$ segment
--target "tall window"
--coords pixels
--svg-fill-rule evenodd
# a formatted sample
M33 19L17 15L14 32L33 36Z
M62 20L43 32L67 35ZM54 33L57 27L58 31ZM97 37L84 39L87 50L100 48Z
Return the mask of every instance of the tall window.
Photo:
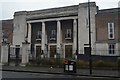
M109 44L109 54L115 54L115 44Z
M41 31L37 31L36 38L37 40L41 40L42 34L42 32Z
M70 34L72 34L71 29L66 29L65 39L71 39L72 35Z
M50 40L56 40L56 30L51 30L51 33Z
M108 39L114 39L114 23L110 22L112 23L108 23Z

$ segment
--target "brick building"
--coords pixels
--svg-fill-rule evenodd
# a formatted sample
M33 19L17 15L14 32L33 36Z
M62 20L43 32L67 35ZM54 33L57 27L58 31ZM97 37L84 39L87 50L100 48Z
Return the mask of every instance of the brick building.
M99 10L97 14L96 15L96 51L98 52L95 52L99 55L115 56L120 55L120 8L112 8L114 9L109 9Z
M4 41L10 44L11 45L12 45L13 33L13 19L9 19L11 20L1 20L0 23L0 29L1 27L0 32L0 41L1 39L0 46L1 44L0 49L0 56L1 56L1 50L2 42ZM0 57L0 58L1 58L1 57Z

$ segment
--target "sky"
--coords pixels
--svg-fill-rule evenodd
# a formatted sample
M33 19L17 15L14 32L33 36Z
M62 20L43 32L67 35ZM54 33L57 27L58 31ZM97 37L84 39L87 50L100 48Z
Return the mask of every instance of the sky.
M14 12L21 11L29 11L38 10L52 8L67 6L74 5L78 5L79 3L83 3L89 1L87 0L0 0L0 20L13 19ZM92 2L96 2L96 5L99 6L99 9L103 9L116 8L118 7L118 2L120 2L120 0L89 0Z

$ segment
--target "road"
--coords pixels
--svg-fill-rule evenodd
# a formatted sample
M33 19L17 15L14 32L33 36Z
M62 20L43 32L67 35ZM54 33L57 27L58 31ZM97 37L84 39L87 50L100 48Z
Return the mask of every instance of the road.
M114 78L109 78L101 77L97 77L83 76L78 76L70 75L56 74L50 74L36 73L21 72L14 72L6 71L2 71L2 80L54 80L52 79L59 80L57 79L62 80L67 80L65 79L70 80L120 80L120 79Z

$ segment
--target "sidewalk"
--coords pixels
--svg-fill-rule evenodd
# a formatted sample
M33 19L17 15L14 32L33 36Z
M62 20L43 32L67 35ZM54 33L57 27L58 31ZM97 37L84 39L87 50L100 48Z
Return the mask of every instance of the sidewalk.
M57 68L49 67L51 68L45 67L28 67L14 66L2 66L2 70L5 71L12 71L25 72L40 73L55 74L65 74L66 75L67 74L72 75L70 74L75 75L81 75L86 76L84 75L89 76L89 69L77 69L77 73L69 73L71 74L67 73L64 73L64 69L62 68ZM92 70L92 75L95 76L107 76L116 77L120 77L118 74L118 71L108 70Z

